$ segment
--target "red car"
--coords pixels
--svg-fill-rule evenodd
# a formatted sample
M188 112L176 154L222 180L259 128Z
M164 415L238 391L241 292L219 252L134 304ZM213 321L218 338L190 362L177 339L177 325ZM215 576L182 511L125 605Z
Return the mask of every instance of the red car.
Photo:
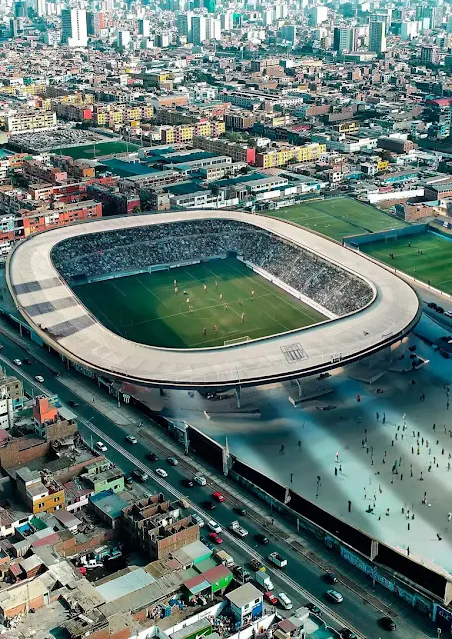
M221 538L218 534L214 532L210 532L209 534L209 538L216 544L222 544L223 542L223 538Z
M216 501L220 502L224 502L225 500L225 498L220 492L216 491L212 493L212 496Z
M264 599L273 605L275 605L278 603L278 599L277 598L272 592L269 591L264 593Z

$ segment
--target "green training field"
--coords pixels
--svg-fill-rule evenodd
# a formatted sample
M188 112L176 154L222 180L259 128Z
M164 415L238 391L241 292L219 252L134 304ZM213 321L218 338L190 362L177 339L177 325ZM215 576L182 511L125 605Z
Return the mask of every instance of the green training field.
M429 232L417 235L398 239L384 240L369 244L363 244L361 248L362 251L383 262L447 293L452 294L452 241ZM390 258L390 253L394 253L394 259Z
M51 150L52 152L71 157L74 159L92 159L97 157L119 153L132 152L136 151L139 147L136 145L119 140L102 142L94 144L89 144L80 146L68 147L57 147Z
M280 333L314 324L326 318L319 313L255 273L234 257L152 273L147 273L82 285L75 287L76 294L92 313L110 330L133 341L160 347L191 348L222 346L227 340L252 339ZM174 280L178 281L176 294ZM246 314L242 323L242 313Z
M346 236L375 232L395 228L401 228L408 225L404 222L372 207L352 199L346 198L330 198L332 199L319 200L295 205L267 212L272 216L296 223L340 242Z

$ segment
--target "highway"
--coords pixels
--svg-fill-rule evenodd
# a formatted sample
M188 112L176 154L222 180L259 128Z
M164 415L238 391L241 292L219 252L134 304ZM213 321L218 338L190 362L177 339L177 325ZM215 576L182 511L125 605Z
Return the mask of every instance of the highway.
M77 407L71 408L78 417L80 431L86 442L103 441L107 446L106 456L127 474L138 467L149 473L151 479L142 486L149 493L162 490L179 498L183 495L191 501L193 508L205 520L214 519L222 526L224 542L222 547L232 555L237 563L249 569L248 562L252 555L265 563L275 585L275 593L283 591L294 601L294 608L310 600L320 607L327 623L337 629L345 626L354 629L362 638L381 639L388 633L377 624L383 613L367 603L363 598L340 583L335 586L344 596L343 603L334 605L328 602L324 594L330 586L324 581L323 570L280 540L271 535L269 544L264 546L258 543L256 535L267 532L257 524L252 515L239 516L228 501L216 505L215 511L207 512L202 503L211 498L212 488L208 486L185 487L184 481L189 477L182 464L174 467L167 462L164 452L157 446L150 445L148 437L140 436L136 411L123 406L121 410L130 410L136 421L136 430L132 433L137 436L138 443L134 445L125 442L126 431L104 415L98 401L91 403L70 391L63 381L63 375L67 375L85 387L90 383L75 372L66 370L63 363L32 342L24 349L2 334L0 341L3 347L0 353L0 360L7 371L21 378L28 393L45 392L58 395L62 403L69 406L69 401L77 401ZM416 613L401 601L389 600L393 607L397 630L390 635L396 638L413 639L437 636L436 629L429 619ZM265 558L274 550L288 559L288 566L282 570L271 568ZM242 540L226 530L235 518L250 534ZM42 363L35 359L34 355L47 361L52 368L61 372L61 377L57 377ZM31 364L23 364L19 367L11 363L14 358L31 359ZM155 474L155 468L164 468L168 473L168 479L162 479ZM152 449L159 457L159 461L151 462L145 456ZM40 384L34 380L34 375L43 375L44 383ZM208 532L204 526L202 537L207 538ZM111 402L112 398L106 395L105 400ZM142 416L143 426L148 421Z

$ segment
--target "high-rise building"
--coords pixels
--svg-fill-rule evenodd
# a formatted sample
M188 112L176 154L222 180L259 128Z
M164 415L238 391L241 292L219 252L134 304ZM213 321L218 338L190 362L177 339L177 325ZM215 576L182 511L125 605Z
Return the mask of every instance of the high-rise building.
M200 45L203 41L207 39L207 23L206 16L202 15L194 15L192 18L192 42L196 45Z
M203 5L207 10L210 13L215 13L216 9L216 0L203 0Z
M221 40L221 34L222 32L221 27L221 23L220 18L209 16L207 19L207 39Z
M220 19L221 29L224 31L229 31L233 29L233 12L230 10L228 10L223 13L220 14Z
M315 27L321 24L327 20L328 14L328 10L326 6L315 6L308 9L308 19L309 25Z
M86 10L82 9L66 9L61 12L62 25L61 40L62 44L65 44L70 47L87 47L87 21Z
M139 35L146 37L150 36L150 23L149 19L139 19L138 22L138 31Z
M131 37L130 32L127 30L118 30L117 36L117 40L118 46L121 49L126 49L130 47Z
M187 13L179 14L177 17L176 25L179 36L185 37L187 42L192 42L192 19L194 14L191 12L185 12Z
M386 51L386 27L385 22L381 21L371 21L369 24L369 51L374 52L380 54Z
M356 50L356 41L357 37L355 28L345 27L334 27L333 45L333 49L338 53L351 52Z
M89 36L98 36L105 27L105 17L103 12L99 11L88 11L87 14L87 32Z
M287 41L293 46L294 46L297 38L297 26L293 24L289 24L291 25L286 25L282 27L281 34L282 38Z
M26 2L20 0L15 3L14 8L14 17L17 18L23 18L27 17L27 7Z
M421 47L420 59L423 64L432 64L434 65L438 63L438 48L435 46L430 45L426 46Z

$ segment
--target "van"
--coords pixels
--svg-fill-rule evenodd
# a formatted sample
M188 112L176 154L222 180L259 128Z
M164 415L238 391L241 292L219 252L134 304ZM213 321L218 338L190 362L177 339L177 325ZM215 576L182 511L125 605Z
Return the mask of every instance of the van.
M281 592L282 593L279 593L277 597L281 605L285 610L289 610L292 609L293 605L291 601L287 595L285 593Z

